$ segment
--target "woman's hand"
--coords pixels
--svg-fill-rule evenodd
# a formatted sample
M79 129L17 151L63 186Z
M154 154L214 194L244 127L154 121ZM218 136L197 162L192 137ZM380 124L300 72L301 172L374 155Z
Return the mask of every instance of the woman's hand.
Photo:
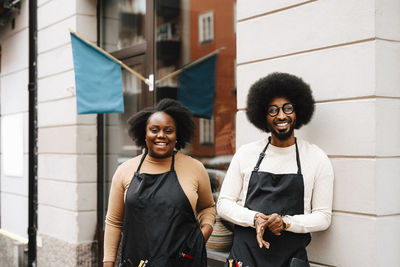
M213 230L213 227L212 226L208 224L205 224L201 226L201 230L205 241L206 243L209 238Z
M108 261L109 262L104 262L103 267L114 267L114 262L110 262Z
M262 213L258 213L255 215L254 222L254 226L255 224L257 242L258 242L260 248L264 247L263 246L268 249L269 249L270 245L269 242L265 241L263 238L264 233L267 226L268 218L268 216Z

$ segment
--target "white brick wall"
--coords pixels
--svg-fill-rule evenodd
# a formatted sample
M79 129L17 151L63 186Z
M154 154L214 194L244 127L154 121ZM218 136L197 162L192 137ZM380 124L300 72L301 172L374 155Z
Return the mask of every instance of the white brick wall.
M400 68L399 64L400 52L400 2L395 0L363 1L359 0L277 1L252 1L238 0L237 63L238 83L237 146L266 136L247 122L245 113L248 88L258 79L274 71L288 72L300 76L311 85L317 103L314 117L310 124L297 131L296 135L318 145L330 156L335 172L335 181L332 226L326 231L313 234L313 239L307 250L313 266L336 266L345 267L400 266L399 248L400 231L398 226L400 222L400 140Z
M96 115L77 115L75 91L75 85L69 28L79 33L91 41L96 42L96 0L74 1L51 0L49 1L39 1L38 16L38 52L38 120L39 134L38 138L39 162L39 178L38 193L39 209L38 222L39 234L49 235L71 243L89 242L94 240L94 236L96 224L96 184L97 180L96 145L97 132L96 125Z

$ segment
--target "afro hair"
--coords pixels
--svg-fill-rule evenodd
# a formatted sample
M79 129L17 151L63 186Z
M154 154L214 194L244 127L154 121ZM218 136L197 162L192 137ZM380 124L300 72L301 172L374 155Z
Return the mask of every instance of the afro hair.
M247 108L246 115L250 122L258 128L266 132L271 132L267 127L266 112L267 106L271 103L274 98L281 97L288 99L294 105L296 117L295 129L298 129L310 121L314 111L314 106L315 102L309 85L304 82L301 78L287 73L274 72L258 80L250 87L247 99Z
M177 142L175 146L178 150L185 147L191 140L194 134L194 123L192 120L192 114L189 109L185 107L179 102L173 99L165 98L160 101L155 107L148 107L136 113L128 119L128 131L129 135L136 144L142 148L146 148L146 144L145 142L147 121L152 114L159 112L163 112L167 114L173 118L176 126Z

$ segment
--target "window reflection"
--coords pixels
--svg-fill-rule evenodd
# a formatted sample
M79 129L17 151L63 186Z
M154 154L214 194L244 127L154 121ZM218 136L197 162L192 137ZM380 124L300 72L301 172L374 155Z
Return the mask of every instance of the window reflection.
M103 16L105 36L104 45L107 51L114 52L126 48L131 47L137 44L144 43L146 35L145 30L146 0L121 0L117 1L104 1L104 16Z
M227 156L220 160L229 160L235 151L235 125L236 103L235 62L236 55L235 10L236 0L226 0L215 1L207 0L170 0L166 1L158 0L155 8L156 12L155 16L156 64L156 81L187 64L202 58L222 47L227 48L218 54L215 70L215 78L214 85L215 95L212 102L213 110L211 118L200 117L195 119L196 127L196 133L190 148L185 152L196 157L213 168L211 160L221 156ZM156 93L156 101L169 96L179 100L180 90L188 88L181 86L178 74L162 81L157 84ZM194 73L195 76L202 73ZM226 164L222 164L226 169Z

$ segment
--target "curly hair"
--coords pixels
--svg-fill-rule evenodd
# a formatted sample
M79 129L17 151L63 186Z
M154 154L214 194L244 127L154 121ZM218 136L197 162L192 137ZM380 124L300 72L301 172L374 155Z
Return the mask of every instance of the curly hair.
M188 109L179 102L173 99L165 98L160 101L155 107L147 107L136 113L128 119L128 131L129 135L136 144L142 148L146 148L145 137L146 139L146 130L147 122L150 116L155 113L159 112L163 112L167 114L172 117L175 123L176 128L177 142L175 146L178 150L185 147L191 140L194 134L194 123L192 120L192 114L189 109Z
M247 99L247 109L246 113L247 117L252 124L263 131L270 132L267 126L266 113L267 107L275 97L284 97L294 104L296 116L295 129L298 129L310 121L314 111L314 106L315 102L309 85L305 83L302 79L292 74L284 73L274 72L256 81L250 88Z

